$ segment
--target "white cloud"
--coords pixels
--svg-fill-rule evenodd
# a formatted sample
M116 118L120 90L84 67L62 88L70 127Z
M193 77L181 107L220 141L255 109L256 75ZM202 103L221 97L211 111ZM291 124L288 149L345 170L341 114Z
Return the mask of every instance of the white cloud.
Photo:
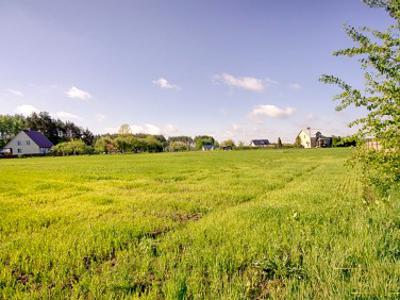
M20 114L27 116L33 113L34 112L39 113L40 111L39 109L32 105L28 104L24 104L16 107L15 112L15 113Z
M75 86L72 86L66 93L66 95L70 98L78 99L83 100L87 100L93 97L92 96L89 92L80 89Z
M178 133L179 131L175 126L171 124L168 124L164 126L163 130L162 130L164 134L168 136L173 135Z
M133 134L144 133L148 134L152 134L156 135L161 134L161 130L158 126L151 124L137 125L139 124L137 124L130 125Z
M278 107L274 105L259 105L255 107L251 113L252 116L262 116L274 118L282 118L287 117L291 115L295 112L295 109L291 107L281 108Z
M119 129L119 127L107 127L101 132L104 133L108 133L110 134L117 133Z
M132 133L135 134L143 133L145 134L160 135L162 134L168 136L175 135L179 133L179 131L175 126L171 124L167 124L161 127L153 124L145 123L147 124L133 124L129 125ZM118 132L118 128L109 127L104 129L104 131L110 133L114 133Z
M236 131L241 129L241 126L237 124L233 124L232 127L233 130Z
M172 84L166 79L161 77L161 78L152 81L154 85L155 85L163 89L175 89L179 90L180 88L179 86Z
M56 117L61 119L63 120L80 119L77 115L63 111L58 111L60 112L56 112L55 115Z
M5 91L10 94L14 96L21 97L23 97L24 96L22 92L18 90L12 89L6 89Z
M290 89L295 90L300 90L302 89L302 85L298 83L291 83L289 86Z
M274 81L269 79L260 79L253 77L236 77L230 74L226 73L221 73L223 74L216 75L214 76L215 82L225 84L225 85L251 91L260 92L264 90L267 85L268 84L272 84L272 83L276 84L277 82Z
M106 119L106 115L99 113L95 115L95 117L96 121L101 122L102 122Z

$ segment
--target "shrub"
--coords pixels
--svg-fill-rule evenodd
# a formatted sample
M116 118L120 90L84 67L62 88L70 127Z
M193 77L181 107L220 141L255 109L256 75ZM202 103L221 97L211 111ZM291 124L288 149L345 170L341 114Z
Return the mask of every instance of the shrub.
M52 153L55 155L63 155L61 156L70 155L93 154L94 150L92 146L88 146L81 140L71 140L73 141L59 143L52 148Z

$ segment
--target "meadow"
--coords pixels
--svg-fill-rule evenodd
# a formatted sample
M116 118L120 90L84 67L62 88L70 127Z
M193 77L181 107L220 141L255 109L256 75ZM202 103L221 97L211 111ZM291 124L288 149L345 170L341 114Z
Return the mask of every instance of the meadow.
M31 158L26 159L0 160L0 299L137 299L323 299L400 299L400 193L393 192L389 201L363 198L364 189L359 180L359 171L344 166L351 149L321 149L299 150L284 150L174 153Z

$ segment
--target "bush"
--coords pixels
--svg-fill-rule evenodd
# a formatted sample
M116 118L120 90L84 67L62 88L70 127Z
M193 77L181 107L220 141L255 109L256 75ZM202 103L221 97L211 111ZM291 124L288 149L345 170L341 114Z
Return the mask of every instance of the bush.
M65 156L66 155L75 155L88 154L92 154L94 151L93 147L89 146L88 146L81 140L71 140L73 141L59 143L52 148L52 154L57 155Z
M170 142L168 147L168 151L173 152L185 151L189 151L190 150L187 143L180 141L172 141L174 142Z
M117 148L112 138L108 136L105 136L98 138L96 141L94 148L95 153L115 153L117 150Z

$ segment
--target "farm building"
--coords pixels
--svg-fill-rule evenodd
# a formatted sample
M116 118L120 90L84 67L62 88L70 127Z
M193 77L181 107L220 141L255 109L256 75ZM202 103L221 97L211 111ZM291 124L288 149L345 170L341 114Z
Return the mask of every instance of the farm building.
M3 148L2 152L7 155L19 155L17 156L26 155L42 155L47 154L53 145L51 141L45 136L40 132L32 130L22 130Z
M312 130L308 128L307 130L301 130L298 135L296 139L299 139L301 145L305 148L327 147L331 147L332 145L332 137L330 136L326 136L322 135L322 133L318 131L312 131Z
M270 143L268 139L256 139L251 141L250 146L255 147L267 147Z

